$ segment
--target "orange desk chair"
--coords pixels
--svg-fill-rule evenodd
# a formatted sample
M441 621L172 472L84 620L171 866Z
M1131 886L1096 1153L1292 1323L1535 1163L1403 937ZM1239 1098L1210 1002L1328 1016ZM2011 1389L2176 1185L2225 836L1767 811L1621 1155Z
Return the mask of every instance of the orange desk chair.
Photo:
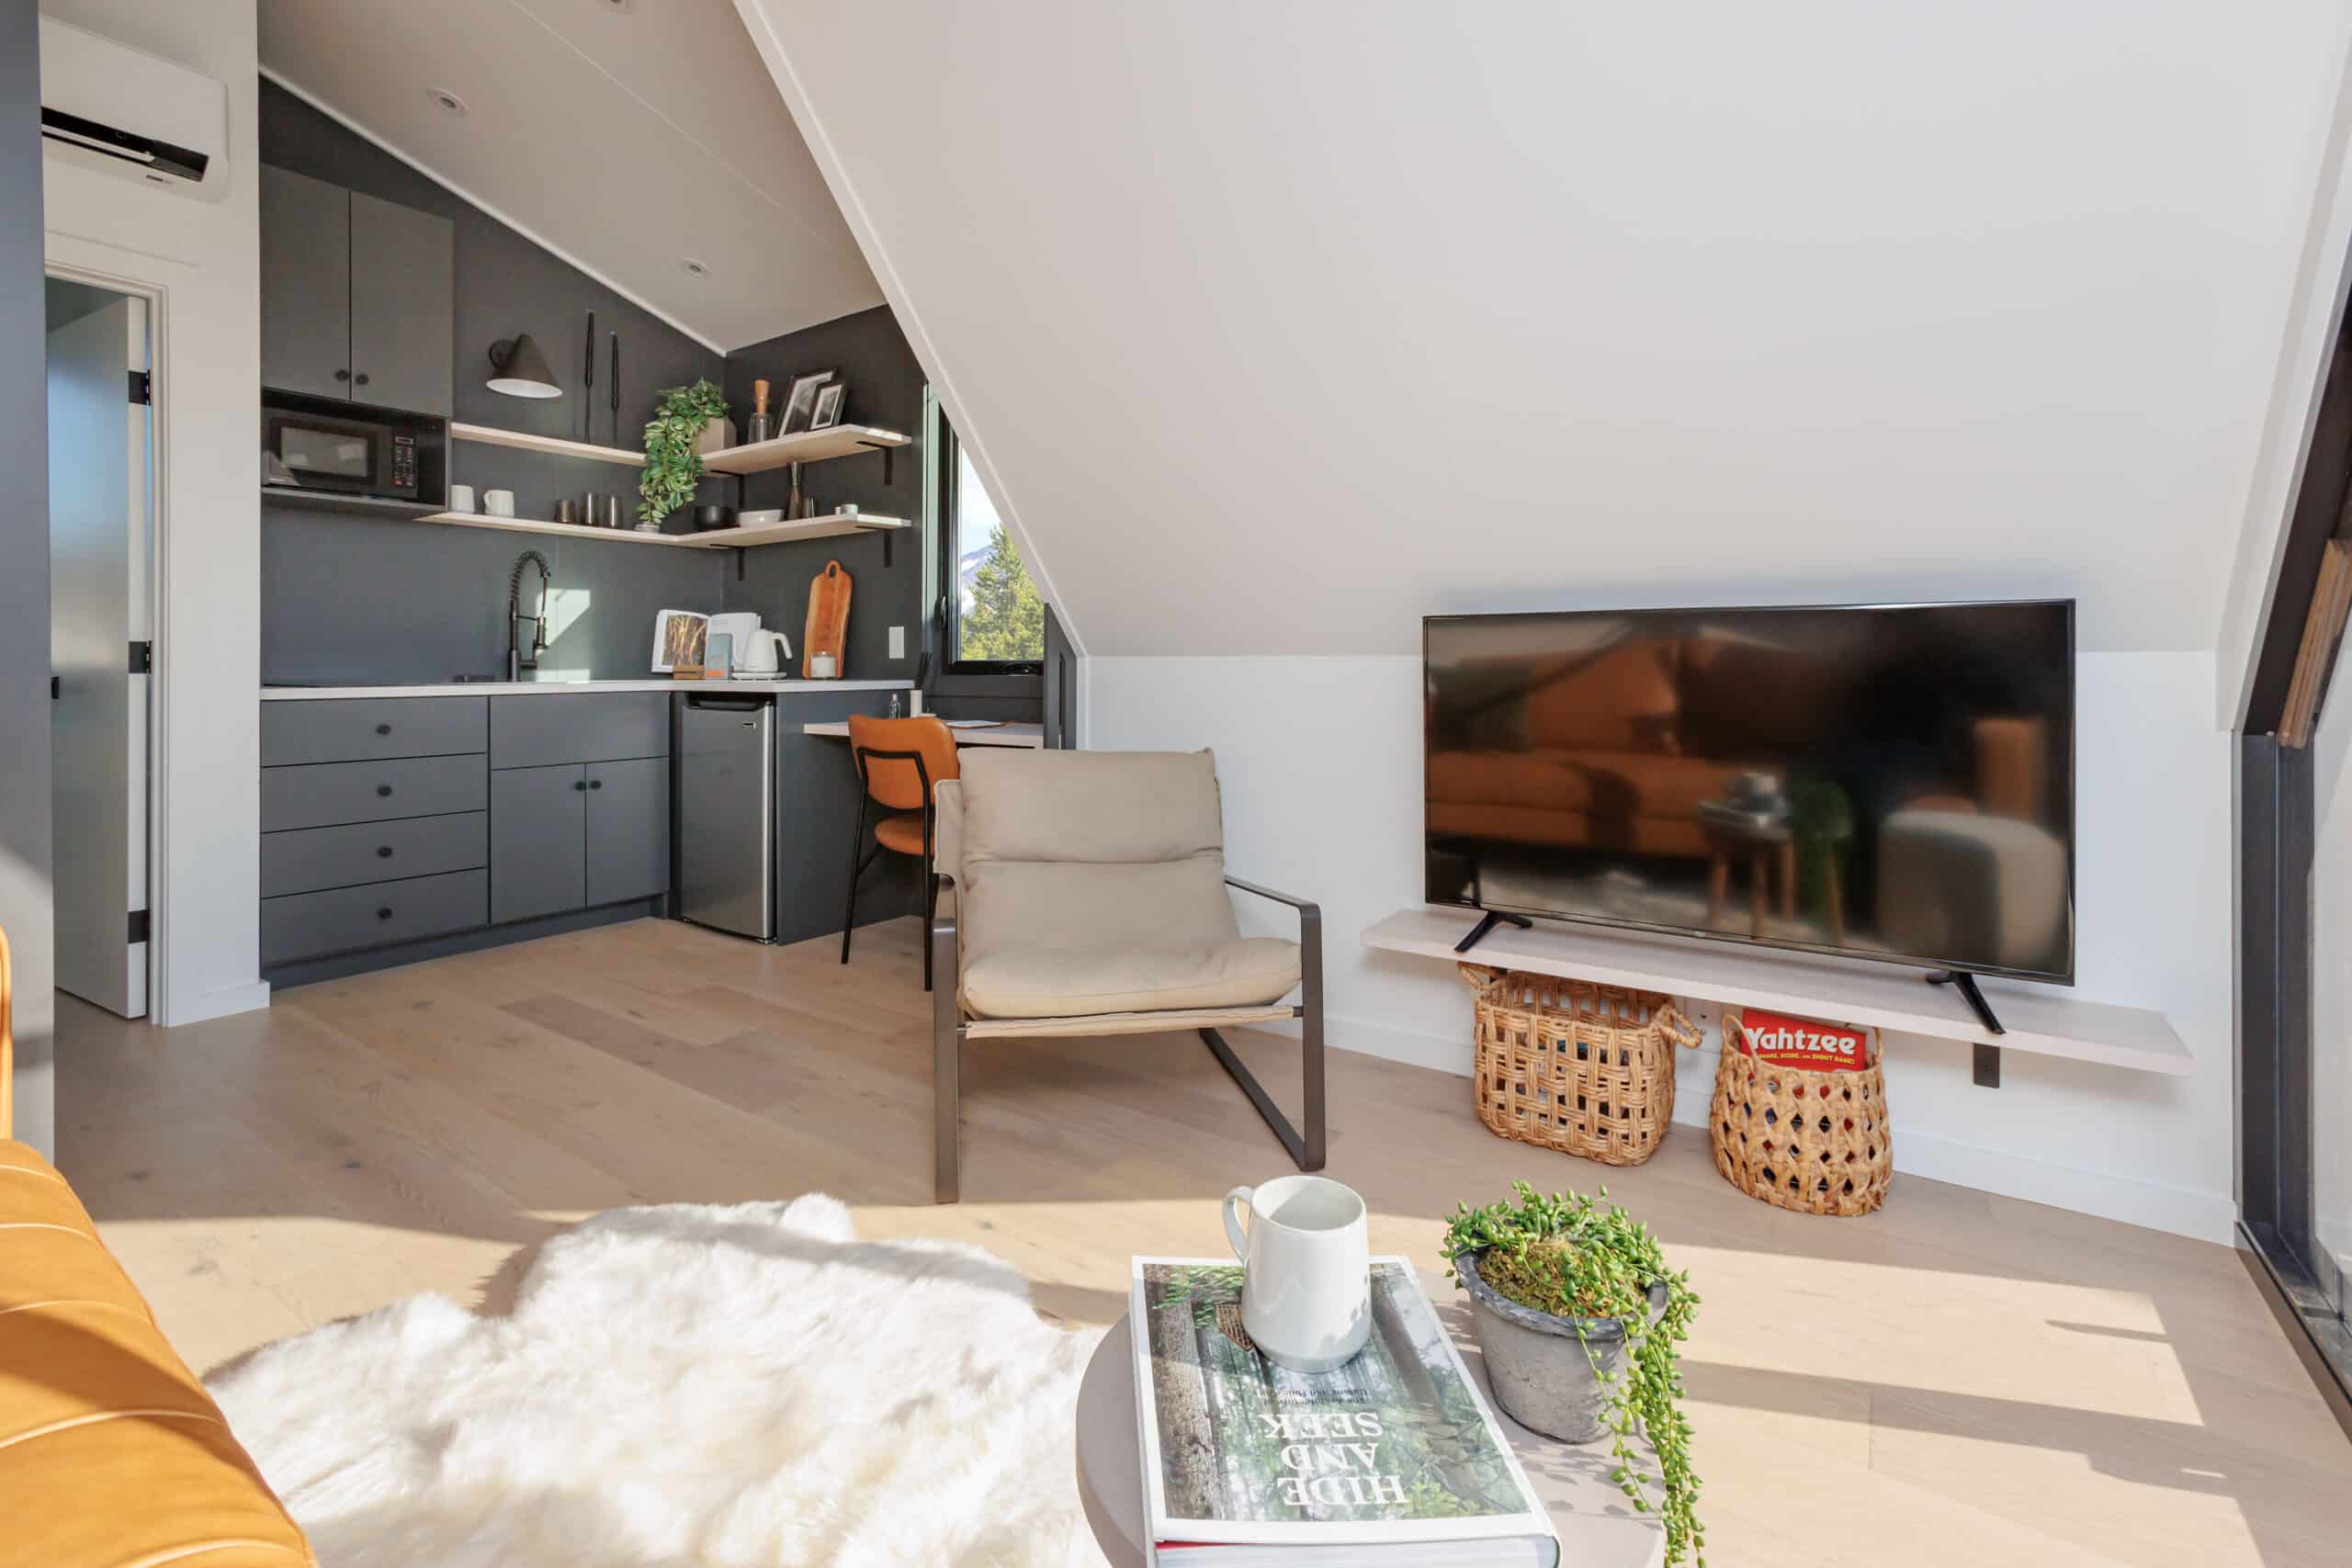
M854 715L847 721L853 755L863 787L851 852L852 867L842 940L842 963L849 961L858 882L876 854L885 850L920 858L926 890L923 951L924 990L932 989L932 945L927 937L936 904L936 882L932 873L935 846L935 786L960 774L953 732L937 717L883 718ZM888 813L874 823L871 847L865 843L868 803Z

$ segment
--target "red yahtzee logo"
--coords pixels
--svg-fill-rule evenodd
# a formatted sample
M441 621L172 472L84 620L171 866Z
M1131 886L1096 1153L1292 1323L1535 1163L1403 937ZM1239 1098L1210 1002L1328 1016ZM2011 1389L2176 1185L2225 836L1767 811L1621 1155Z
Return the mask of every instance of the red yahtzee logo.
M1767 1064L1819 1071L1862 1071L1869 1066L1869 1032L1750 1008L1744 1010L1738 1038L1741 1052Z

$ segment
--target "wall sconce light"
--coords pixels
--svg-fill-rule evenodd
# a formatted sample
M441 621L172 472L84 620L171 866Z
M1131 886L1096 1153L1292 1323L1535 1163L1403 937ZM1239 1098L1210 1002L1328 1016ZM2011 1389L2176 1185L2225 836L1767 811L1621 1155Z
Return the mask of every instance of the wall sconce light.
M486 382L487 389L509 396L530 399L551 399L562 396L561 389L556 384L545 356L528 333L494 343L488 351L494 373Z

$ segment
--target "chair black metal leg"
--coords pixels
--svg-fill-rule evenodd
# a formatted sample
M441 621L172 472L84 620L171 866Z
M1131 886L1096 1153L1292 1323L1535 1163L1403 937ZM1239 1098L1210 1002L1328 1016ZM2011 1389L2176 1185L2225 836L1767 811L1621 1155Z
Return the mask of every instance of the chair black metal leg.
M846 909L843 923L841 963L846 964L850 960L851 938L854 924L854 912L857 886L865 863L860 857L865 835L866 795L861 792L850 851L850 871Z
M934 1097L934 1194L937 1203L954 1203L959 1197L960 1084L960 1016L957 937L955 919L926 924L926 952L933 956L936 987L933 992Z
M937 883L927 857L923 866L924 880L926 885L926 900L923 931L923 987L926 992L933 991L934 964L933 943L929 936L936 916L937 896Z
M1322 1089L1322 1045L1319 1028L1309 1023L1306 1031L1307 1130L1304 1136L1281 1112L1264 1088L1244 1065L1217 1031L1204 1027L1199 1031L1205 1043L1251 1102L1299 1169L1309 1172L1321 1169L1325 1163L1325 1133Z

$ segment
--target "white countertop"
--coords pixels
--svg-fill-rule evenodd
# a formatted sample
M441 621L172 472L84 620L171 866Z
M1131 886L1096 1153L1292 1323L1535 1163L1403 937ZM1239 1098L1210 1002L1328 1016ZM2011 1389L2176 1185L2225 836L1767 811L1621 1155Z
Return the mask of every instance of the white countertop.
M1044 745L1043 728L1039 723L1004 722L982 728L965 728L951 720L949 724L955 744L959 747L989 747L1042 749ZM849 733L847 722L835 720L828 722L808 722L802 726L802 732L807 735L846 739Z
M732 679L722 681L679 681L659 676L630 680L578 680L548 679L540 681L444 682L413 685L265 686L258 693L262 700L285 700L546 694L637 692L783 694L831 691L893 691L912 689L910 680L874 680Z

